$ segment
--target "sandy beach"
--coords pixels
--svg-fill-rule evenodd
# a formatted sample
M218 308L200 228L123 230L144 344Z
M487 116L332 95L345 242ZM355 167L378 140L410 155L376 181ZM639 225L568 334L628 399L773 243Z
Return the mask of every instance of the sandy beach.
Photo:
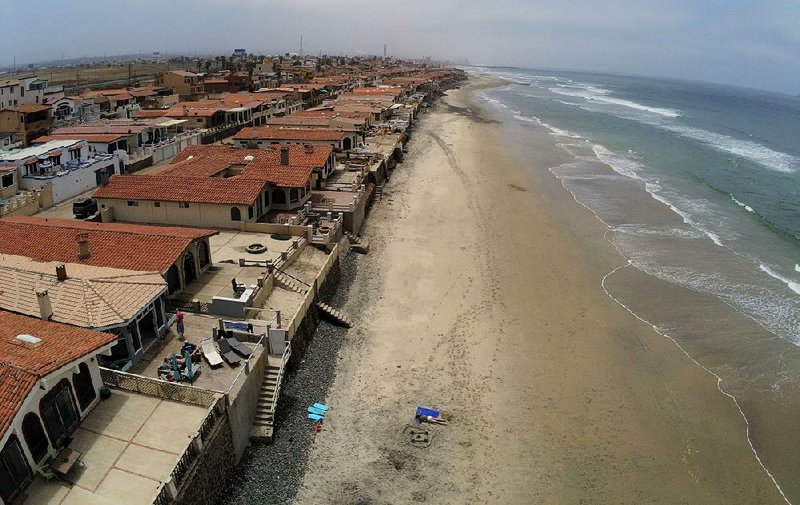
M429 503L443 504L618 503L781 503L785 502L748 445L744 421L734 403L717 389L716 378L690 360L674 343L631 315L602 290L604 276L626 263L603 238L604 226L572 199L547 169L564 161L552 137L543 131L509 132L474 101L474 90L494 83L473 77L468 85L451 92L416 124L405 161L396 169L362 231L372 244L370 254L356 257L357 273L344 308L356 322L338 356L335 382L326 401L332 408L312 447L307 470L295 504L351 504L360 496L372 504ZM413 447L404 431L419 404L440 408L450 424L430 427L431 446ZM509 143L525 142L534 156L523 155Z

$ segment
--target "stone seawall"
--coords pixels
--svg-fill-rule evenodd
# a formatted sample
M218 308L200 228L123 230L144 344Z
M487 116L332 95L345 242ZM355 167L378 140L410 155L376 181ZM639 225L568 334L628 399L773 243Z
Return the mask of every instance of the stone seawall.
M303 358L303 354L312 340L320 319L316 306L312 303L299 325L291 341L292 353L289 362L289 369L294 370ZM330 301L335 293L341 279L341 272L340 259L337 258L324 280L318 287L318 297L317 301L322 301L326 302Z
M213 432L204 445L202 452L196 460L178 492L178 496L175 501L176 505L215 505L222 499L225 488L225 483L235 475L236 467L232 432L226 413L219 421Z

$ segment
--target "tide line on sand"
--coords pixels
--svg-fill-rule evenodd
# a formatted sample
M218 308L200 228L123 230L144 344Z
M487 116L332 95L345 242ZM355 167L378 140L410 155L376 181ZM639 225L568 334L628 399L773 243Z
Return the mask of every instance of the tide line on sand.
M750 432L750 424L748 419L735 396L727 391L722 386L722 378L714 372L693 358L685 348L674 338L649 321L642 318L608 291L605 284L608 278L623 269L632 266L629 259L627 263L616 268L606 274L601 281L601 286L606 295L634 317L638 320L650 326L656 333L669 340L691 361L697 366L715 378L717 387L720 392L731 399L739 412L745 424L745 433L748 444L759 465L770 479L786 503L792 505L792 503L785 494L780 485L770 471L762 461L758 452L753 444Z

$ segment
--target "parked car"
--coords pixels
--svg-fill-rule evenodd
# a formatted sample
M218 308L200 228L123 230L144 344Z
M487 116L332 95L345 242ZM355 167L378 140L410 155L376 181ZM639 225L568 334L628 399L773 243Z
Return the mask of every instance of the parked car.
M97 201L93 198L83 198L73 202L73 213L76 219L85 219L97 213L98 209Z

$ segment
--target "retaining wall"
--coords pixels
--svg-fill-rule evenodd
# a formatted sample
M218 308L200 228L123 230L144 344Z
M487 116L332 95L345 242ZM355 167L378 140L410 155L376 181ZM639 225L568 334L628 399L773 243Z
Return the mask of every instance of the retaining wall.
M236 460L235 456L232 430L227 418L222 418L204 444L202 452L193 465L183 483L178 490L178 495L175 501L176 505L217 505L222 498L225 488L225 483L231 479L236 469Z

